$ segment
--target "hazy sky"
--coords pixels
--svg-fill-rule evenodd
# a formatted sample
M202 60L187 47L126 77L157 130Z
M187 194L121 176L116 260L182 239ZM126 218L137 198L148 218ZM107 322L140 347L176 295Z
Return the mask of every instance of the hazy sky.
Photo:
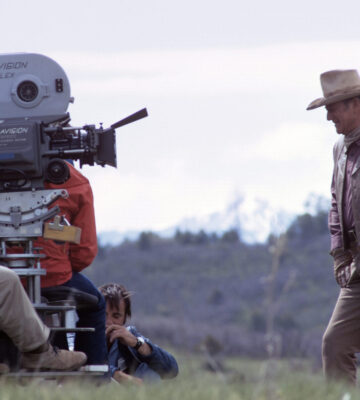
M75 102L69 108L73 124L98 123L110 124L144 107L148 109L149 117L117 130L118 169L94 167L84 169L94 188L98 230L163 229L186 217L201 216L224 209L234 197L242 195L247 201L240 207L249 207L254 199L266 200L274 207L300 212L307 196L312 192L328 196L332 166L332 145L337 138L332 123L326 122L325 110L304 111L309 102L321 96L319 74L326 70L338 68L360 68L360 40L358 36L358 17L360 6L359 1L270 1L244 2L240 0L126 1L63 0L57 3L47 1L0 1L2 18L1 52L35 52L50 56L62 66L68 75Z

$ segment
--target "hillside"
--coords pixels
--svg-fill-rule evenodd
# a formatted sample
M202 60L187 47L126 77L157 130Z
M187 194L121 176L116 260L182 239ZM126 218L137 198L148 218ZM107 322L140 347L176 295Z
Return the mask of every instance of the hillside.
M297 217L284 236L284 248L279 250L279 239L271 235L265 244L248 245L240 240L237 232L230 230L220 237L214 234L179 232L171 239L161 238L150 232L143 232L135 243L128 241L115 247L100 247L98 256L87 274L98 285L112 281L120 282L133 292L134 322L146 334L181 348L193 349L210 337L222 345L225 352L260 357L265 355L270 332L271 341L275 341L278 355L317 356L320 350L320 340L338 293L332 274L332 262L328 252L329 242L326 213L321 211L316 215L305 214Z

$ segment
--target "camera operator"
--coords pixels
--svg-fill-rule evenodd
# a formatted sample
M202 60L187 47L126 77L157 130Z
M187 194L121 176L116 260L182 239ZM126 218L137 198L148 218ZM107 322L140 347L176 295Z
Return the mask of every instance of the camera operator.
M46 275L42 277L41 282L42 288L61 286L68 286L96 296L98 300L96 307L82 309L77 311L79 319L76 327L95 327L95 333L77 333L75 339L75 349L85 352L88 358L88 364L103 364L107 358L105 332L105 302L103 297L90 280L79 272L89 266L97 254L97 241L95 220L92 190L89 181L69 163L67 163L70 171L70 178L61 185L45 182L45 189L66 189L69 195L66 199L61 198L54 202L52 206L58 205L60 209L60 215L65 217L71 225L81 228L81 240L79 244L55 241L42 238L38 238L35 243L46 256L41 263L42 268L46 269Z
M41 289L49 288L53 290L62 286L74 288L94 296L98 299L97 304L85 308L77 309L78 318L77 327L86 327L95 328L95 332L76 332L74 346L75 350L84 352L87 356L87 363L97 365L107 363L107 356L105 332L105 299L89 279L79 272L91 264L97 253L97 239L92 189L88 180L70 163L66 162L69 172L69 177L64 183L56 184L44 180L44 189L65 189L68 193L68 198L59 198L51 204L51 208L58 206L60 210L59 214L63 217L73 226L81 228L81 238L79 243L62 242L38 237L33 245L41 250L38 251L46 256L41 261L41 268L46 269L46 275L41 276ZM22 253L24 249L18 245L8 249L8 253Z

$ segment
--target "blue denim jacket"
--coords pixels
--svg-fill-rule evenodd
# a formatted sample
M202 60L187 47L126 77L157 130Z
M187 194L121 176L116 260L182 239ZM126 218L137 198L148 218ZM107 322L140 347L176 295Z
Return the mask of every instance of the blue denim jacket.
M130 374L146 381L158 381L161 379L167 379L176 377L178 373L178 365L174 357L169 353L150 341L149 339L144 337L145 342L149 345L153 352L148 356L143 356L134 349L126 345L126 354L120 349L124 349L124 346L119 343L119 341L115 341L110 348L108 355L109 364L111 376L112 376L116 370L123 370L128 367L130 362L133 366L133 371L130 371ZM138 337L142 336L133 325L127 328L134 336Z

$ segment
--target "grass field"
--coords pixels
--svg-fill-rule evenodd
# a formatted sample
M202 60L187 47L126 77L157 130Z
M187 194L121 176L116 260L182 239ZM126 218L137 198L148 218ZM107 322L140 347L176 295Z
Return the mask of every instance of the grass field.
M202 366L204 361L200 356L176 354L180 367L180 375L174 380L164 381L160 384L144 385L140 387L119 385L112 383L100 386L96 386L89 382L73 382L59 385L49 381L34 381L28 385L12 384L2 382L0 386L0 400L27 400L31 399L42 400L52 399L65 400L108 400L112 399L133 400L219 400L227 399L232 400L306 400L310 399L323 400L347 400L360 399L360 389L355 389L339 384L326 384L320 371L312 371L308 363L301 361L258 361L239 359L227 359L224 363L227 372L221 373L207 372Z

